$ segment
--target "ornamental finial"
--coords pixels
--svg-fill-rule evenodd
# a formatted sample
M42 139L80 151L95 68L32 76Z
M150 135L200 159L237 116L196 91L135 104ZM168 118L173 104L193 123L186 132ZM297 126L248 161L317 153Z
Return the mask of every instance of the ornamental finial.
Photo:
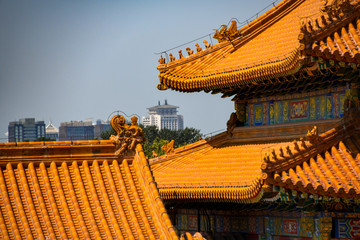
M112 135L110 137L111 142L116 146L115 156L119 156L124 155L129 152L134 152L137 144L145 141L145 137L144 137L142 128L138 126L137 122L138 118L135 116L131 117L131 125L127 125L125 122L125 117L121 115L115 115L111 120L111 124L112 128L116 131L117 135L116 136Z

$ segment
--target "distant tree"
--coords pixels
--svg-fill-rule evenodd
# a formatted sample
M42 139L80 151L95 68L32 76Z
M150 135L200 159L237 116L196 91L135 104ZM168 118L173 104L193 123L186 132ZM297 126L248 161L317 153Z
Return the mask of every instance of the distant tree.
M157 137L159 137L159 131L157 127L155 126L145 126L147 127L143 127L143 131L145 138L146 136L147 141L152 143L156 138Z
M193 143L200 140L203 136L200 131L200 130L193 128L186 128L183 130L179 131L177 140L179 145L180 146L188 144Z
M150 125L151 129L148 133L145 129L149 127L144 128L145 137L149 139L145 142L144 146L144 150L145 154L148 158L152 158L153 156L152 150L159 156L163 155L164 151L161 148L163 145L172 140L176 141L175 142L175 148L189 144L197 141L202 138L203 135L200 132L200 130L193 128L186 128L182 130L176 130L164 129L158 130L155 126L151 126ZM152 141L149 141L154 138L155 135L155 139ZM150 135L145 134L147 133Z
M159 156L160 156L166 153L162 150L162 146L164 146L165 145L167 141L162 139L159 139L159 137L156 137L153 142L147 141L145 141L144 146L144 152L146 156L150 159L151 158L153 158L153 151Z
M116 135L116 133L113 128L109 128L111 129L106 130L102 132L101 131L100 137L104 140L109 140L109 139L111 135Z
M49 137L40 137L36 140L39 141L56 141L56 139L53 139Z

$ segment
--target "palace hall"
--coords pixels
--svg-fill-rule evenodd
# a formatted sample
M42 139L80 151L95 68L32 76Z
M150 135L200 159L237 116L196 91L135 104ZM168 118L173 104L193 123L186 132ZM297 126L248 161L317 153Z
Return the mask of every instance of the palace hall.
M360 239L360 0L283 0L250 22L242 24L235 20L221 26L211 37L170 52L163 52L157 65L158 75L154 85L159 91L206 92L233 102L234 109L225 125L227 131L175 149L173 141L164 146L165 155L145 157L143 145L145 137L136 117L128 119L120 115L114 115L110 122L117 135L107 140L0 143L0 239L124 239L203 240L267 239L278 240L323 239Z

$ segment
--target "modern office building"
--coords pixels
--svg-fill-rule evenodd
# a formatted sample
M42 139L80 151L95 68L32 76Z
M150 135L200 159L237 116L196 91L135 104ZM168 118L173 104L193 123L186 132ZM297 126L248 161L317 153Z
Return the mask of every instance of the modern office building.
M73 140L93 140L94 138L94 127L92 123L92 120L88 120L82 121L78 121L64 122L60 124L59 133L59 139L60 141Z
M59 140L59 129L54 126L50 120L49 123L46 127L46 138L54 139L55 140Z
M170 105L166 102L168 101L166 99L164 105L161 105L159 100L157 107L155 106L148 108L148 116L142 118L142 122L144 126L149 126L154 125L158 127L158 129L165 129L163 128L174 130L179 130L184 128L183 120L183 116L177 114L177 110L178 106Z
M108 121L104 121L99 119L96 121L96 125L94 127L94 136L96 139L100 139L101 138L101 134L102 132L107 130L111 128L111 126L109 122Z
M35 118L23 118L25 119L21 119L18 121L10 122L8 126L8 141L11 142L38 141L37 140L42 137L45 137L45 125L44 121L35 121Z

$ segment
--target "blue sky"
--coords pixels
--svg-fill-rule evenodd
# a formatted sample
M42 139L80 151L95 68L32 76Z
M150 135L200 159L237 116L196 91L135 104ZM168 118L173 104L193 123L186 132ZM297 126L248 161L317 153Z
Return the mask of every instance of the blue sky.
M159 56L154 54L211 33L213 29L229 22L231 18L237 18L241 23L274 2L262 0L199 1L195 0L169 1L94 1L76 0L10 1L0 0L0 141L5 141L8 123L22 118L33 117L37 120L43 120L47 123L51 119L56 127L61 122L91 118L105 120L113 111L120 110L128 114L146 115L146 108L156 105L159 100L163 103L166 98L170 104L179 106L179 113L184 116L185 126L201 129L204 134L226 128L227 119L234 108L230 98L221 99L220 95L201 93L181 93L169 90L165 91L157 90L158 79L157 62Z

